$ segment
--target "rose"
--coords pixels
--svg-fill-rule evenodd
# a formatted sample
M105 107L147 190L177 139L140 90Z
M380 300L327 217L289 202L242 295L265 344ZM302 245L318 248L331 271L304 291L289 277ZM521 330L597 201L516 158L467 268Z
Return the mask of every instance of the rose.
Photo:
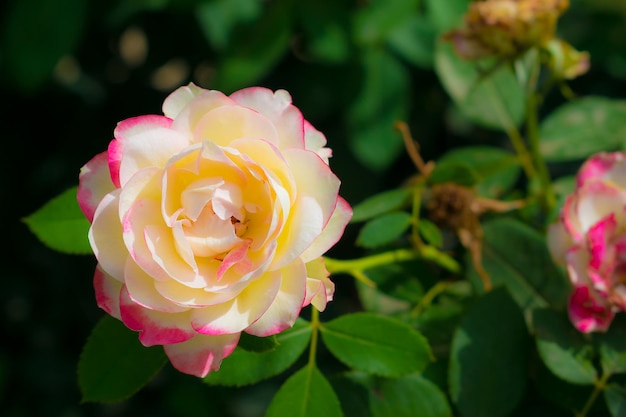
M335 292L321 257L340 237L351 216L351 208L338 194L340 182L327 165L330 154L324 135L307 122L284 89L274 92L260 87L244 89L229 96L190 84L173 92L163 103L164 116L148 114L119 122L107 151L95 156L81 169L77 199L91 226L88 237L98 262L94 278L97 305L138 333L145 346L162 345L174 368L201 377L219 368L222 359L235 349L242 331L258 336L273 335L292 326L302 307L311 304L322 311Z
M569 315L576 328L583 332L603 331L607 330L616 312L626 311L626 153L622 152L596 154L588 159L578 172L575 192L568 196L561 211L559 221L550 225L548 232L548 245L555 262L566 266L567 272L574 289L569 301Z

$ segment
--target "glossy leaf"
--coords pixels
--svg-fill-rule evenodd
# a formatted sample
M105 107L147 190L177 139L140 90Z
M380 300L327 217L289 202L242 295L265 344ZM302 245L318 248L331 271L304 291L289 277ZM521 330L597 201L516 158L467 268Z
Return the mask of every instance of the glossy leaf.
M36 211L24 219L31 231L45 244L51 248L58 251L71 254L88 254L92 253L88 238L90 224L80 209L76 199L76 187L67 190L49 201Z
M472 169L478 178L476 182L476 188L477 194L486 197L498 197L508 190L515 184L519 177L520 169L518 158L510 152L499 148L489 146L477 145L457 148L451 150L445 153L438 161L438 163L448 163L452 162L463 163Z
M308 345L311 335L311 329L308 322L300 318L292 328L280 333L276 337L278 344L274 349L260 353L247 351L239 347L223 361L219 371L211 373L204 378L205 382L214 385L241 386L255 383L280 373L296 362Z
M626 149L624 139L626 132L626 127L623 122L626 117L626 100L619 100L596 96L589 96L569 102L559 107L546 117L540 126L540 150L546 160L551 161L560 161L581 160L596 152Z
M593 356L593 348L571 324L564 314L560 314L550 309L536 309L533 313L533 324L538 352L545 365L556 375L566 381L576 384L593 384L596 379L597 373L592 362Z
M529 346L526 328L521 311L505 288L497 288L480 298L465 315L454 335L451 347L449 373L450 395L462 415L468 417L504 417L509 415L523 397L527 378Z
M420 375L410 375L394 379L385 379L377 384L374 394L370 396L370 402L373 415L377 417L449 417L453 415L445 394L434 384Z
M340 360L347 365L357 370L377 375L392 377L422 371L431 360L431 351L425 338L419 333L406 324L393 318L369 313L355 313L342 316L322 325L320 329L323 341L329 350Z
M524 118L525 112L525 102L523 89L508 65L500 65L492 61L480 63L480 70L477 63L464 60L457 56L449 42L439 41L435 53L435 70L440 80L448 93L463 114L475 123L489 128L506 131L514 127L520 126Z
M609 384L604 391L604 397L608 408L610 412L612 417L626 417L626 388L615 384Z
M279 343L276 336L274 335L266 337L260 337L248 334L249 333L242 332L237 346L246 351L251 352L261 353L271 351L277 347Z
M520 221L509 218L501 218L483 223L483 254L482 258L483 266L489 274L494 286L506 286L515 300L528 316L533 308L551 306L558 309L564 309L570 292L570 285L563 274L554 264L548 251L545 236ZM469 275L474 282L480 281L472 268Z
M156 375L166 362L167 358L161 346L157 346L146 348L139 342L137 333L128 329L119 321L109 316L104 316L94 328L88 340L83 349L78 366L78 381L80 388L83 402L115 402L128 398L138 391Z
M403 212L394 212L384 214L366 223L361 230L357 238L357 244L365 248L375 248L383 246L392 242L402 236L412 223L412 217L409 213Z
M371 219L385 213L406 207L410 201L412 194L412 190L405 188L396 189L385 191L369 197L353 207L353 216L351 220L353 223Z
M441 231L436 224L426 219L420 219L418 225L418 229L420 234L428 244L440 248L443 244L443 237Z
M317 417L321 416L328 417L342 417L343 415L338 399L330 384L320 371L314 366L305 366L290 377L281 387L272 400L264 417Z

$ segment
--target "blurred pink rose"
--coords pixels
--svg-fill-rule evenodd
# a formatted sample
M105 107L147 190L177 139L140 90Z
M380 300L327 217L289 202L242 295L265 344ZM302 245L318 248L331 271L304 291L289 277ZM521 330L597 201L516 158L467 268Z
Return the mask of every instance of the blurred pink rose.
M626 311L626 153L622 152L596 154L588 159L578 172L577 178L576 191L567 198L561 212L560 220L549 227L548 234L548 245L552 255L556 262L566 266L569 277L574 289L569 302L569 315L575 326L582 332L607 331L615 312Z
M330 154L324 135L305 120L285 90L272 91L261 87L243 89L229 96L190 85L174 91L163 103L164 116L148 114L119 122L107 151L95 156L82 168L77 198L86 217L91 221L90 242L98 262L94 279L97 305L135 331L145 346L162 345L173 366L183 372L202 377L219 368L222 359L235 349L242 331L261 337L276 334L292 326L302 307L311 304L322 311L335 292L321 256L337 242L351 216L351 208L338 194L340 182L328 166Z

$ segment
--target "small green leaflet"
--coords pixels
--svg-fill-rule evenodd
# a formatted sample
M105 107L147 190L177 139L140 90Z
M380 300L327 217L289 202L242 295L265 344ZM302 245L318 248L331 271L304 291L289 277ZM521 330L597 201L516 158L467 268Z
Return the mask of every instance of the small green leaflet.
M403 235L406 230L411 226L412 220L412 216L406 212L390 212L382 215L366 223L360 231L356 243L364 248L373 249L389 244Z
M278 341L276 335L265 337L259 337L248 334L249 333L242 332L237 346L242 349L251 352L261 353L274 350L278 345Z
M74 254L92 254L88 239L89 223L80 209L76 199L77 187L72 187L49 201L34 213L23 219L32 232L37 236L39 240L52 249L65 253Z
M340 360L347 365L357 370L381 376L395 377L421 371L432 361L432 354L427 341L421 334L408 325L396 319L371 313L355 313L342 316L323 324L320 329L322 338L328 349Z
M104 316L95 327L83 349L78 366L78 379L83 402L114 402L123 400L131 396L138 391L156 375L166 362L167 358L161 346L146 348L139 342L137 333L126 328L121 322L110 316Z
M367 198L358 204L353 209L353 216L350 222L355 223L371 219L383 214L408 207L413 191L407 188L400 188L393 190L385 191Z
M338 399L330 384L320 371L313 365L307 365L291 376L281 387L270 404L265 417L342 417L343 415Z

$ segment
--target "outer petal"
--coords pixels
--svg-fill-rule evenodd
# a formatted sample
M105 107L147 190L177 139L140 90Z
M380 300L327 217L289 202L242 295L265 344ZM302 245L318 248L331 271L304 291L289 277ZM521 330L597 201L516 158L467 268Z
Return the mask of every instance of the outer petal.
M314 152L318 154L325 162L327 165L329 162L329 158L332 157L332 149L325 147L327 142L326 138L323 133L314 128L309 122L305 120L304 124L305 128L305 145L306 149Z
M577 175L577 187L582 187L590 181L597 180L603 180L612 182L626 189L626 153L620 152L601 152L590 157L583 165L580 169Z
M114 191L103 198L95 213L92 225L89 231L89 240L92 248L101 268L106 272L116 279L123 281L124 267L126 259L129 255L124 244L122 237L122 227L118 215L119 191Z
M292 211L284 226L283 232L278 238L278 250L276 262L272 267L280 268L292 262L295 258L300 256L320 235L334 212L337 202L340 181L318 155L309 151L291 149L283 152L289 164L295 179L297 190L296 200L292 207Z
M204 377L211 371L215 371L219 370L222 360L233 352L239 340L240 333L214 336L197 335L191 339L181 343L164 345L164 349L172 364L179 371L199 377Z
M578 330L585 333L597 331L603 332L607 330L613 318L614 313L608 305L600 299L594 296L591 290L583 285L575 288L574 292L571 297L569 303L569 311L570 319Z
M261 87L252 87L240 90L229 96L240 105L251 108L268 118L275 126L278 132L279 139L277 144L280 149L294 148L304 149L304 119L301 113L292 103L291 95L286 90L278 90L275 92L269 89Z
M165 116L170 118L175 119L187 105L192 100L197 96L207 91L191 83L186 86L182 86L170 94L165 100L162 107L163 112Z
M336 207L330 219L320 235L315 240L302 254L300 257L305 263L307 263L321 256L337 243L343 234L346 227L352 217L352 208L343 198L338 197Z
M272 304L262 316L245 330L247 333L262 337L276 334L288 328L292 327L296 320L302 307L306 289L306 268L302 262L297 260L281 270L282 280L279 293L274 299Z
M126 287L123 287L120 296L120 305L121 317L124 323L128 328L140 332L139 339L144 346L149 346L183 342L193 337L195 333L189 322L189 312L175 313L164 313L147 309L135 303L130 297Z
M112 182L118 187L126 181L120 181L120 166L125 153L125 146L130 139L138 135L146 135L151 136L153 131L165 130L171 126L172 120L164 116L152 115L147 115L130 118L123 121L119 122L114 132L115 139L110 143L108 151L109 164Z
M82 211L88 220L92 223L94 214L98 205L104 196L115 189L109 171L107 152L102 152L93 158L80 169L79 182L77 193L77 201Z
M611 213L615 214L617 223L622 223L624 220L624 211L623 209L626 205L626 192L608 183L598 182L588 182L586 186L578 191L575 212L580 224L582 233L586 234L591 227Z
M119 305L120 294L123 284L118 280L112 277L105 272L98 266L95 271L94 278L94 288L97 305L110 315L120 320L121 320L120 306Z

